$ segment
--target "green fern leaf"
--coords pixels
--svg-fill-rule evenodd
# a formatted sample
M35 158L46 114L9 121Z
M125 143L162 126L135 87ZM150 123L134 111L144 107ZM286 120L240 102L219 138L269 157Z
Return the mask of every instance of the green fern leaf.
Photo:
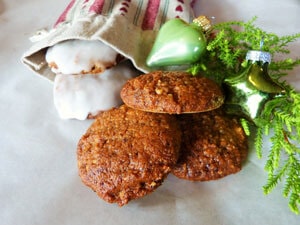
M254 143L256 151L256 154L259 159L263 158L262 157L262 153L263 139L263 129L260 127L258 127L256 131L256 135Z

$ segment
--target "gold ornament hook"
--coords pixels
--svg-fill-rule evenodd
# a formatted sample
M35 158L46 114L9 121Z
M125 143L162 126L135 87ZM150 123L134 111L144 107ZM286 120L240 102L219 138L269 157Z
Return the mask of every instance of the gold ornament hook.
M207 17L203 15L202 15L200 16L199 16L193 20L193 23L202 28L204 33L208 33L211 32L212 28L212 24L210 19ZM214 17L211 18L214 19Z

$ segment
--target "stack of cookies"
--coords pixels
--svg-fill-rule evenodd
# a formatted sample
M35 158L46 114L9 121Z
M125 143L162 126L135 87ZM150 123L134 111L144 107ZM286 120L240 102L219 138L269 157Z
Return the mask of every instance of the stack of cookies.
M140 73L134 67L131 62L127 60L111 47L98 40L93 41L79 40L72 39L61 42L48 48L46 52L45 57L47 64L52 71L56 75L54 79L54 86L53 90L54 104L61 119L75 119L84 120L88 118L94 118L98 113L121 105L122 101L119 94L122 87L127 80L136 76Z
M116 203L122 206L133 200L152 192L161 185L168 174L172 173L179 178L195 181L205 181L218 179L240 171L247 154L247 139L238 119L225 114L222 109L224 98L221 88L213 81L207 78L199 76L193 76L184 72L155 71L147 74L141 75L126 82L121 91L121 98L125 104L119 107L101 113L79 141L77 151L79 174L84 184L88 186L107 202Z

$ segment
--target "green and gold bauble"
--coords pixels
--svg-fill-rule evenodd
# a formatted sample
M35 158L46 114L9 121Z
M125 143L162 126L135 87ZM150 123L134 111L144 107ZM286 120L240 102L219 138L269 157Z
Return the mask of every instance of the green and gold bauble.
M201 57L205 51L207 42L206 39L205 34L211 30L211 25L209 20L204 16L199 16L198 18L194 19L192 23L188 23L178 18L167 21L161 28L156 38L155 42L149 55L146 62L149 67L154 68L158 68L171 66L175 66L188 65L197 62Z
M226 95L226 102L225 100L226 108L228 113L235 114L246 118L251 121L255 123L256 119L260 117L262 111L266 103L272 99L282 96L285 92L284 88L282 87L271 78L268 73L268 66L271 61L271 57L270 53L262 51L256 51L252 50L248 52L246 58L248 65L246 69L240 74L233 76L225 78L224 83L224 87Z

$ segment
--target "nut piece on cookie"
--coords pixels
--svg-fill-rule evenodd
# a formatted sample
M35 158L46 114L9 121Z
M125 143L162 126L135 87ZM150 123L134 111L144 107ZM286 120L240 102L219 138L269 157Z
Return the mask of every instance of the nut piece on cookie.
M185 113L190 113L203 112L215 109L221 106L224 100L224 96L220 87L213 81L207 78L199 76L191 76L189 73L176 71L155 71L127 81L121 91L121 98L126 105L133 108L145 111L160 113L178 114Z
M178 158L181 140L181 131L179 127L178 121L174 116L166 114L157 114L135 110L124 105L101 113L80 140L78 144L77 154L79 174L83 182L98 194L104 200L111 203L116 203L122 206L131 200L139 198L147 194L152 192L161 185L163 181L177 162Z
M218 179L237 172L241 170L242 162L246 159L248 148L247 138L241 126L236 118L227 115L220 109L202 113L179 115L178 118L181 124L182 132L182 145L179 159L175 167L173 168L172 173L179 178L196 181L205 181Z

